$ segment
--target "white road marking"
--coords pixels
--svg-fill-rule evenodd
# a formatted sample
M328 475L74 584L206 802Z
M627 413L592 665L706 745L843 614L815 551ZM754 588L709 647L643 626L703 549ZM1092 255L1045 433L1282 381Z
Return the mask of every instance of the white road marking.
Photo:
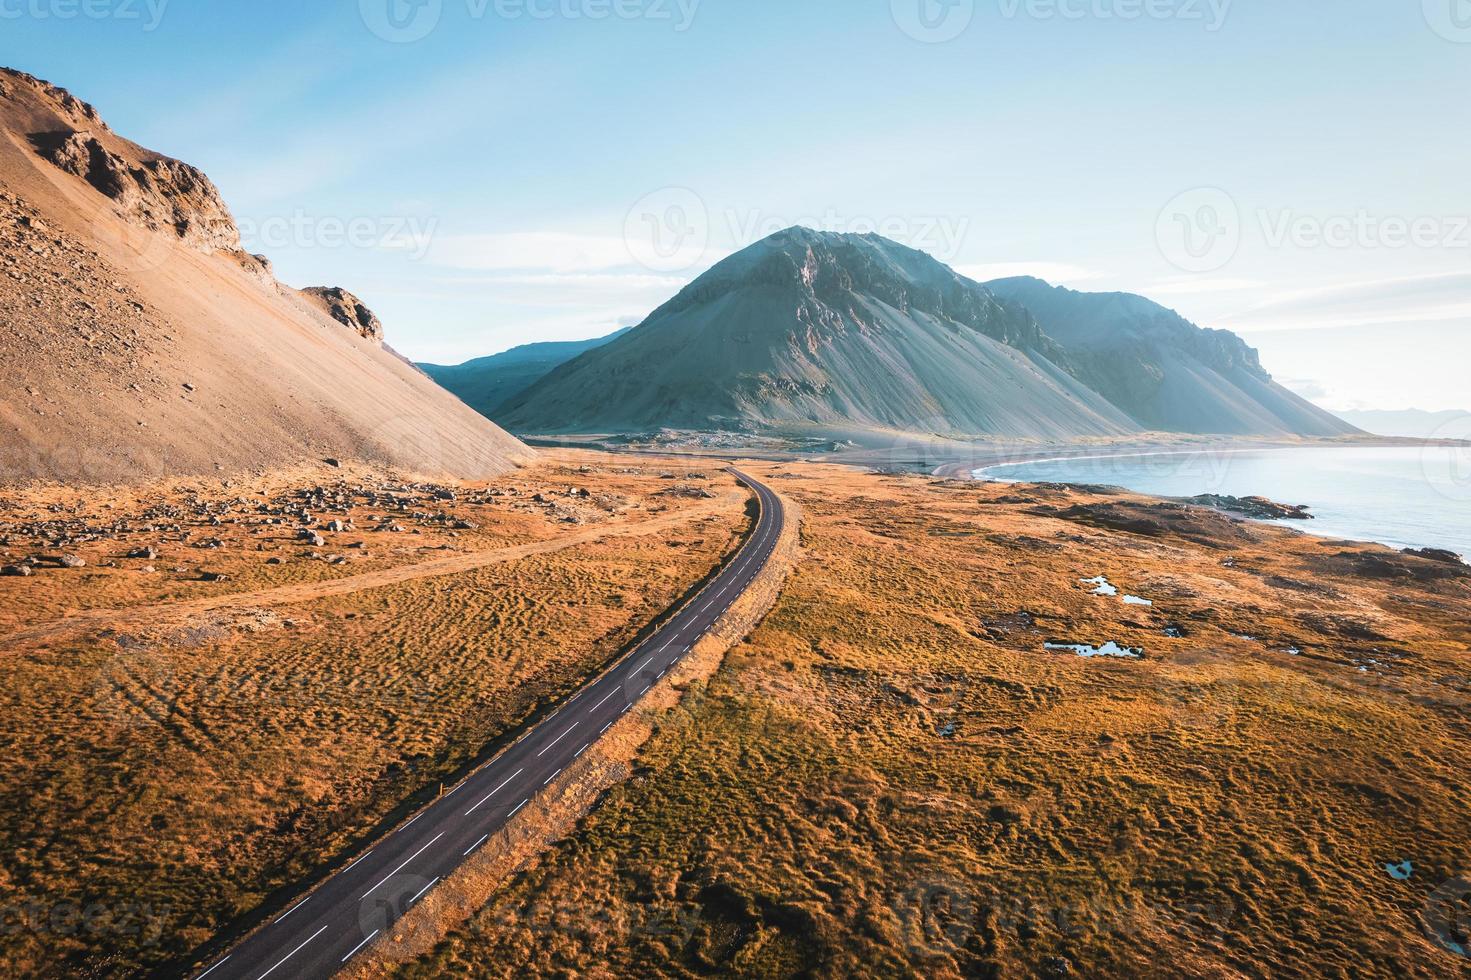
M196 980L201 980L231 958L232 956L228 955L197 976Z
M640 673L652 660L654 658L651 656L644 661L634 672L636 674Z
M605 733L613 724L615 722L611 721L606 724L603 727L600 731L599 734Z
M553 780L559 776L565 770L560 769L553 773L545 782L544 780L543 786L547 785Z
M294 906L275 920L275 924L281 922L295 911L310 901L310 895Z
M343 870L343 874L351 870L373 853L373 849L362 855Z
M577 727L579 723L576 722L555 739L541 750L537 755L538 758L542 756L564 738L568 734Z
M405 830L423 816L425 811L415 816L415 817L401 827L400 830Z
M589 748L591 743L587 744L589 745L585 745L575 754L574 759L579 757Z
M380 933L381 930L374 930L374 932L367 937L350 952L340 960L340 963L345 963L350 959Z
M521 804L520 804L508 814L508 817L513 816L521 809L529 803L529 800L523 800Z
M256 980L263 980L293 956L329 928L325 925L315 933L290 953L289 953L264 973L259 976Z
M616 688L603 698L592 710L594 712L610 699L617 693L618 689Z
M413 860L444 836L443 831L412 855L387 876L360 897L366 898L393 877Z
M463 782L457 785L442 797L442 799L446 799L458 792L465 784Z
M464 852L463 856L468 856L487 840L489 835L487 834L481 838L467 850Z
M409 904L411 905L421 897L441 879L437 877L410 899Z
M494 789L483 799L468 811L464 814L468 816L472 814L481 806L507 785L524 771L524 769L519 769L509 777L501 784Z

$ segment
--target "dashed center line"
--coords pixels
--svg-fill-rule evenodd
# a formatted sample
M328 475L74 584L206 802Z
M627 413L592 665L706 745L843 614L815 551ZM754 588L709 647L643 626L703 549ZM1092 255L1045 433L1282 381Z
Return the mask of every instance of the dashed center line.
M328 927L324 925L319 930L280 960L257 978L257 980L263 980L288 960L325 931Z
M572 726L567 729L559 736L537 753L538 759L542 756L575 729L579 723L574 722Z
M443 831L432 839L391 872L387 876L360 897L366 898L379 888L390 880L400 871L437 841L444 836Z
M375 930L355 947L345 956L340 961L340 963L345 963L355 955L375 937L380 934L381 930Z
M468 811L464 815L468 816L472 814L497 793L523 772L525 768L519 769L493 790L484 798Z

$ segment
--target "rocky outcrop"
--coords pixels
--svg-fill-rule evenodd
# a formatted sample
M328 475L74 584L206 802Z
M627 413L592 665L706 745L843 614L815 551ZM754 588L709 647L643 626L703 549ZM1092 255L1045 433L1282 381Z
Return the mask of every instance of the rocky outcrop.
M92 129L33 134L31 140L42 156L60 169L82 179L115 202L123 216L153 231L171 229L183 242L205 253L240 250L240 232L212 182L197 168L165 157L134 162L110 148Z
M302 295L333 319L355 331L363 338L381 344L384 336L383 326L375 314L357 297L341 287L309 287L301 290Z
M1282 504L1260 496L1239 497L1215 494L1204 494L1189 498L1189 502L1254 519L1265 520L1283 519L1296 520L1310 520L1314 519L1307 506Z

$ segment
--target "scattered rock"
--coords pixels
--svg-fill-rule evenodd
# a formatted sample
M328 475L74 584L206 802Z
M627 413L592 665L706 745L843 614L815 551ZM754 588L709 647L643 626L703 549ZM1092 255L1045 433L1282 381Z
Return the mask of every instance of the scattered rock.
M0 576L11 577L27 577L33 574L32 569L26 565L7 565L0 569Z
M223 573L205 571L201 571L199 580L205 582L224 582L229 580L229 576Z
M1449 550L1433 548L1425 548L1421 549L1404 549L1403 554L1441 563L1455 565L1465 565L1464 561L1460 555Z
M1204 494L1189 498L1189 502L1223 511L1261 520L1286 519L1293 520L1310 520L1314 519L1306 505L1290 505L1278 503L1267 498L1259 496L1240 497L1215 494Z
M156 560L159 556L157 550L152 546L141 547L128 552L127 557L133 559Z

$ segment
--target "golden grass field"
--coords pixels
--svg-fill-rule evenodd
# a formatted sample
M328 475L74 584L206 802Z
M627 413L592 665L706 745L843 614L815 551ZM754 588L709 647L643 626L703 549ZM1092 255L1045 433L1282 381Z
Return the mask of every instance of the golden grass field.
M0 505L2 563L72 554L86 565L64 569L42 560L29 577L4 578L0 623L9 663L0 690L0 973L6 975L123 976L170 961L262 908L275 908L320 868L338 864L502 740L577 687L717 566L749 526L748 497L718 466L549 452L540 463L488 485L442 487L346 470L88 496L40 489L7 493ZM323 542L297 539L307 521ZM154 546L157 558L125 557Z
M802 559L771 616L659 724L628 781L610 790L574 833L520 873L430 955L396 971L400 976L793 977L1328 976L1468 976L1470 962L1449 950L1471 923L1471 712L1471 579L1455 567L1122 495L869 475L833 467L753 464L748 468L805 509ZM1140 659L1083 658L1048 641L1142 648ZM1080 580L1104 575L1121 595L1099 596Z

